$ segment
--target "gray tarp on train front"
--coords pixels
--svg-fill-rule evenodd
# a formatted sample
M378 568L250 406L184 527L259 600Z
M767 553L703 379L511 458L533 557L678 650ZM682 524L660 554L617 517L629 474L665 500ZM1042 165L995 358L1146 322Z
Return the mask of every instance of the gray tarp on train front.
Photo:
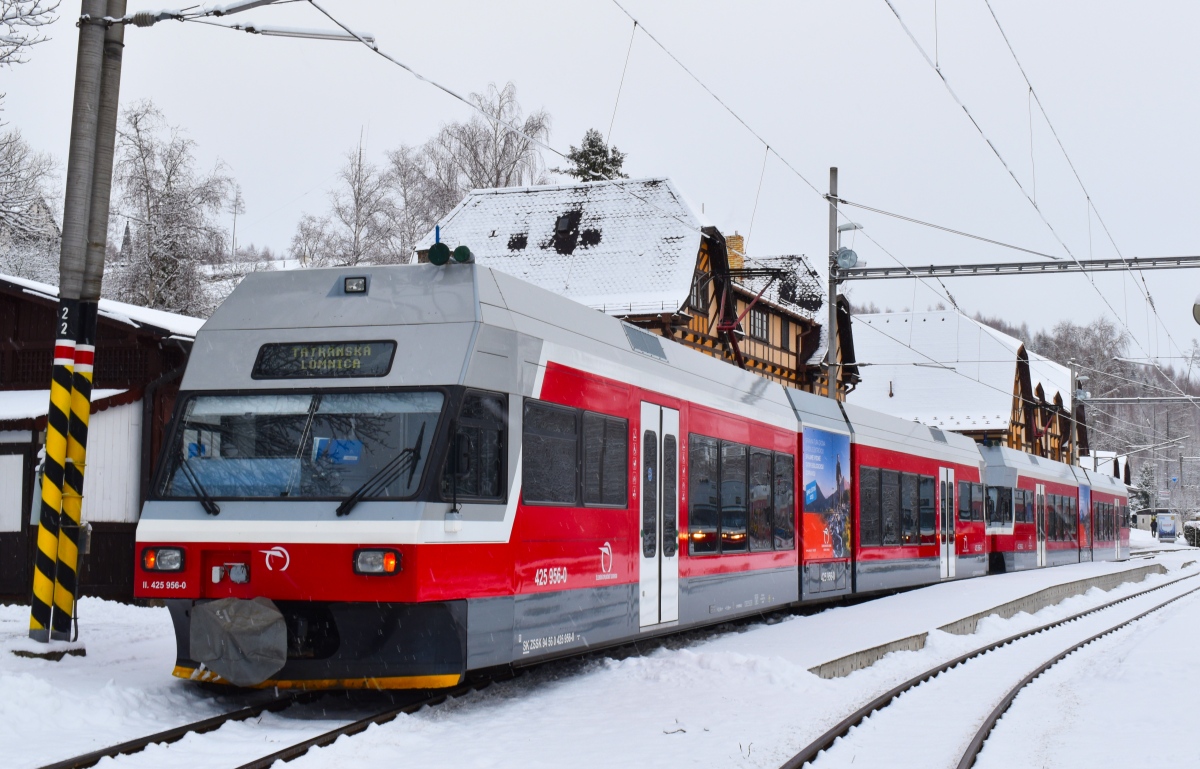
M190 657L218 674L230 683L239 686L252 686L263 682L279 671L286 661L287 653L286 625L282 614L270 599L259 597L251 600L227 598L194 605L191 612L190 643Z

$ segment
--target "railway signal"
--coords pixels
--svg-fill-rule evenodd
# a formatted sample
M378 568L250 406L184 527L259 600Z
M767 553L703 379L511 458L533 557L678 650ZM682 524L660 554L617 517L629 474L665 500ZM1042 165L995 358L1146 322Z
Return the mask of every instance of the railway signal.
M472 263L474 259L473 253L467 245L460 245L453 250L445 243L439 241L431 246L428 255L429 262L437 266L446 265L451 259L459 263Z

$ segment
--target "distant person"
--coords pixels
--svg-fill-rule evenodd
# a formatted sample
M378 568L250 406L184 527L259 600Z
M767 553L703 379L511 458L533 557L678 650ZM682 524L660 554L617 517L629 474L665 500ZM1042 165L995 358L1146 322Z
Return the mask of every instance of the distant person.
M1152 536L1157 536L1157 532L1158 526L1156 518L1151 518L1150 526L1152 534Z

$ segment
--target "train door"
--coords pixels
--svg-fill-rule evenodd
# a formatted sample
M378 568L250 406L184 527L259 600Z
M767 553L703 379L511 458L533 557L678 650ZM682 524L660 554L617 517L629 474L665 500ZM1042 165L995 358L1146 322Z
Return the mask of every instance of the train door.
M641 511L640 558L640 626L645 627L678 620L678 510L679 424L678 411L643 402L641 406L641 448L642 466L640 472Z
M1036 505L1035 509L1036 523L1036 541L1037 567L1044 567L1046 563L1046 499L1045 486L1041 484L1036 484Z
M954 469L940 468L940 511L939 534L941 570L941 578L954 578L956 572L955 491Z

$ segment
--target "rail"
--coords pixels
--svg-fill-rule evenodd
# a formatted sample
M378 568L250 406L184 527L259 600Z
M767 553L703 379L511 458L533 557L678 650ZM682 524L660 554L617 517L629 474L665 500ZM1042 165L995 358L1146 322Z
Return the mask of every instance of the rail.
M1105 603L1062 619L1036 627L983 646L922 672L873 699L847 716L797 753L783 765L781 769L799 769L816 758L818 754L832 746L837 739L845 736L874 712L888 706L904 693L957 666L1019 640L1071 622L1111 607L1200 576L1198 572ZM1198 587L1182 595L1187 595L1200 589Z

